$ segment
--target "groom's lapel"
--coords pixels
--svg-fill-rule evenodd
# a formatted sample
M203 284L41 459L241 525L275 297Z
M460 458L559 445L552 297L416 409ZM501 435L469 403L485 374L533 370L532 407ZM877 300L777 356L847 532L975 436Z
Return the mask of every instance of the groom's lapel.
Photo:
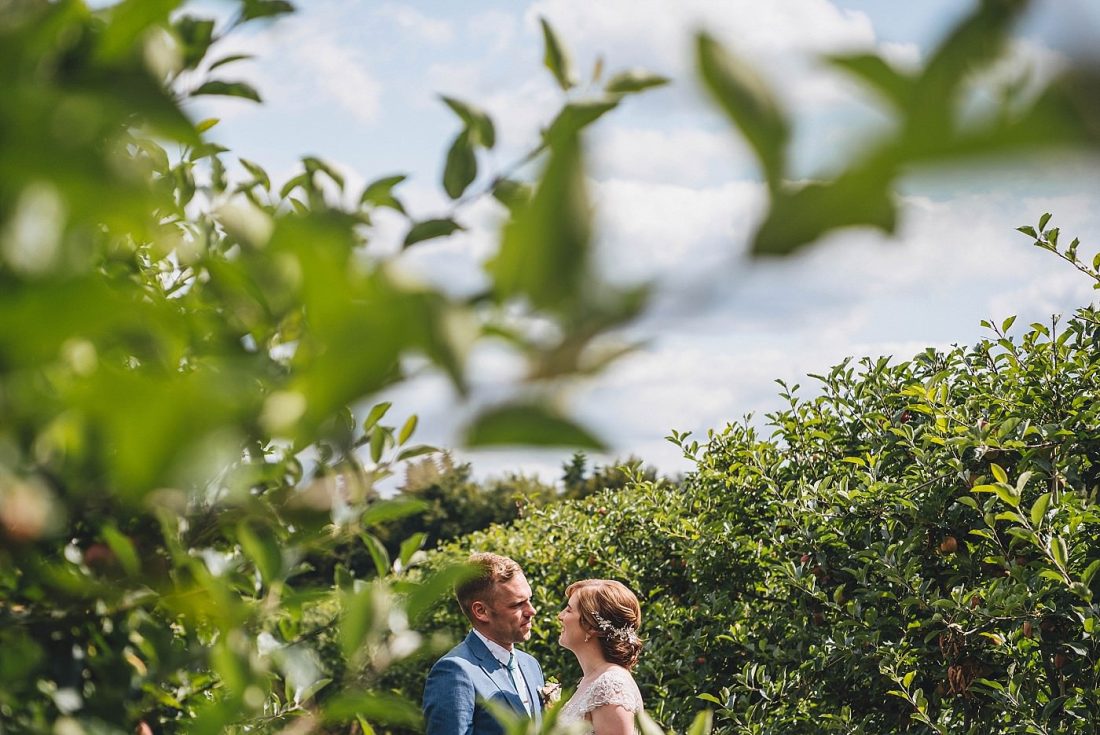
M537 668L534 664L534 660L525 656L519 659L520 669L524 678L532 706L532 712L537 723L541 722L541 715L542 705L537 686L537 678L538 672Z
M466 640L467 645L477 660L478 665L494 684L505 694L508 702L518 713L527 716L521 700L506 666L505 666L491 654L485 644L475 633L471 631Z

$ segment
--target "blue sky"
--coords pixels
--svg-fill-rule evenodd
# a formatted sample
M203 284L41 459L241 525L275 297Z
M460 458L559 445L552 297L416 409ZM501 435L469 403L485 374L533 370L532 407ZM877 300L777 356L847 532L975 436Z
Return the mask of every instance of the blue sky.
M481 106L495 119L501 144L487 163L498 170L522 155L562 98L543 65L538 17L550 19L584 76L602 55L608 72L639 65L673 78L672 86L628 101L593 129L589 143L593 195L599 208L600 261L609 277L624 282L654 279L660 288L654 306L627 336L647 340L646 347L570 393L573 412L601 430L615 448L607 458L634 454L670 473L688 468L664 437L674 428L702 435L744 415L778 408L774 378L796 382L851 355L910 357L925 347L973 343L983 335L979 320L1019 314L1021 324L1071 310L1092 300L1090 284L1052 257L1031 247L1013 228L1052 210L1062 230L1100 247L1097 162L1068 156L1036 158L977 171L920 174L906 179L903 224L892 239L861 231L836 234L789 262L749 263L742 256L752 224L762 211L762 188L748 152L701 93L690 58L693 31L703 28L762 69L797 119L799 173L809 176L837 160L882 120L869 96L814 62L818 53L875 48L900 66L917 64L969 3L954 0L905 3L882 0L600 0L421 2L302 0L299 14L227 42L224 53L245 49L258 58L225 69L224 77L249 79L266 98L263 106L217 99L194 108L194 115L221 118L211 136L284 180L302 155L317 155L340 167L355 185L391 173L411 174L402 191L415 214L425 217L448 209L438 183L443 157L458 124L437 96L445 93ZM1100 36L1100 6L1090 0L1048 0L1035 3L1001 77L1028 69L1045 76ZM475 287L501 213L491 202L479 202L460 214L470 231L408 252L402 266L459 291ZM397 412L421 414L420 439L448 446L472 406L458 406L443 380L428 376L392 394ZM555 479L568 450L465 453L481 475L519 469ZM507 355L489 349L475 356L482 385L474 396L491 397L494 382L516 370ZM401 221L381 219L374 248L394 248L404 232Z

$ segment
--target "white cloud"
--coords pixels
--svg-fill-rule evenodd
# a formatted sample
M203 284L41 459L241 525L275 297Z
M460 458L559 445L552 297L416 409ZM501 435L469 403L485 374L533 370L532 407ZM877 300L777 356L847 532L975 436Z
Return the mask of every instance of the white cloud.
M747 0L731 0L720 3L709 0L686 0L673 4L657 0L604 0L597 5L583 0L539 0L527 12L527 24L532 27L540 15L548 18L567 46L575 48L581 60L603 53L618 67L636 65L662 72L681 82L695 79L694 32L703 29L777 85L779 94L791 104L802 107L836 101L838 94L836 77L831 72L822 73L812 59L819 54L875 48L875 31L865 13L842 10L827 0L774 0L764 3Z
M732 271L732 256L741 253L751 215L762 204L762 186L753 182L734 182L706 189L619 179L595 184L593 191L603 249L598 252L603 271L614 281L624 283L660 278L681 285L709 276Z
M595 129L591 148L592 170L595 177L690 186L699 186L726 179L731 172L746 165L753 165L744 148L731 132L723 130L716 132L693 127L684 127L672 129L640 128L617 125Z
M499 10L489 10L474 15L468 20L467 28L471 37L485 41L485 50L491 54L498 54L510 49L516 38L518 19L515 14Z
M407 34L426 42L435 44L448 43L454 39L454 31L450 24L438 18L427 15L408 5L389 2L382 5L375 11L377 16L391 22Z
M375 122L379 115L382 96L382 86L367 69L365 64L354 51L338 44L313 41L308 52L296 54L301 62L310 69L312 79L319 81L321 88L339 105L360 122L369 123Z

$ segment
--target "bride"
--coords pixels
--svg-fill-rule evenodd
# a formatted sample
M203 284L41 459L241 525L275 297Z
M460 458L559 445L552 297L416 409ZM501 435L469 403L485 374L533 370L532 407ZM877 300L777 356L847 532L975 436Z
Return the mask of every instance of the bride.
M611 580L582 580L571 585L566 589L567 604L557 616L563 628L558 642L576 656L583 674L574 694L559 713L558 724L564 726L587 721L587 727L579 731L598 735L631 735L634 731L634 717L643 707L641 694L630 672L637 660L643 644L637 633L641 620L640 606L635 595L621 583Z

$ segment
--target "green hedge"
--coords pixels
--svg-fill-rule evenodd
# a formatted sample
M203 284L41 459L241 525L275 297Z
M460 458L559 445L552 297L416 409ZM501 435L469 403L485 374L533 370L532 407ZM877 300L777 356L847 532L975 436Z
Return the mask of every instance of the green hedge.
M711 434L703 445L674 436L698 467L682 485L639 480L623 491L538 510L516 524L472 535L432 556L432 567L480 548L510 555L526 568L541 615L529 647L550 674L569 684L580 676L572 655L557 646L556 614L567 582L584 577L616 577L642 596L646 645L637 673L651 713L665 725L683 731L701 706L715 707L717 731L749 733L854 732L1091 732L1098 718L1097 571L1100 566L1096 499L1100 453L1097 397L1100 336L1095 310L1084 310L1066 324L1032 325L1026 333L1010 335L1010 319L973 349L929 350L896 365L889 359L847 361L821 376L815 397L800 398L796 386L782 388L788 406L768 417L774 430L769 437L742 423ZM429 661L421 659L392 672L389 684L417 698ZM432 610L423 627L460 636L465 627L453 603Z

